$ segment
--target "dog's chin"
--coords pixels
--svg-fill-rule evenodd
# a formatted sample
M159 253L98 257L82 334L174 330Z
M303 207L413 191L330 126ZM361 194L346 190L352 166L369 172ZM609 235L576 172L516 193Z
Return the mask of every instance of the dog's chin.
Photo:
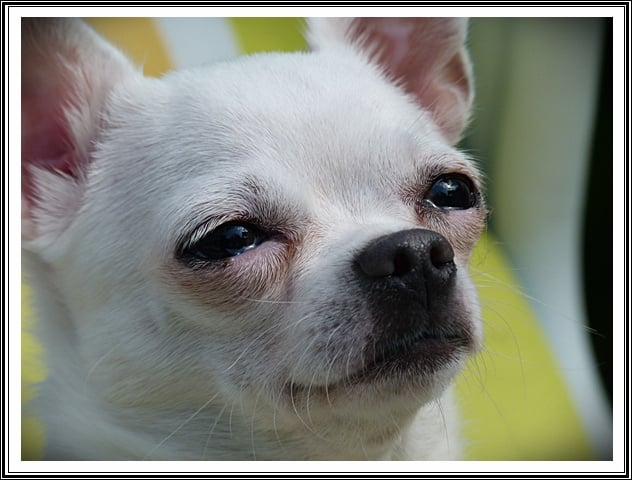
M438 398L461 368L466 358L476 350L475 341L468 335L453 336L424 336L396 344L368 354L361 368L349 372L341 377L324 384L316 383L305 384L298 382L287 382L285 390L294 408L302 404L308 404L313 411L319 404L331 412L332 407L345 409L349 407L382 408L403 403L423 404Z

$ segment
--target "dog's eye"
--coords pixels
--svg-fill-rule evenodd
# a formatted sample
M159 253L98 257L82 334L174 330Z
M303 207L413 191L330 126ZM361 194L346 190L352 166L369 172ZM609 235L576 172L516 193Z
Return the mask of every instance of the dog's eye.
M242 254L249 250L254 248L265 240L265 234L254 226L248 224L228 223L218 227L214 230L203 237L186 250L186 254L202 260L219 260L224 259Z
M459 174L446 174L436 179L425 196L424 201L429 203L436 208L449 210L452 209L468 209L474 207L478 200L477 192L471 180L466 176Z

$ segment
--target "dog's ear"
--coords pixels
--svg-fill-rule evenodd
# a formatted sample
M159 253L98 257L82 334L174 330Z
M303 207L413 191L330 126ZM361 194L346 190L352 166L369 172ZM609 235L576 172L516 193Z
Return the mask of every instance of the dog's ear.
M467 123L473 99L473 92L471 66L465 46L467 31L467 20L458 18L364 18L346 19L318 18L308 20L307 38L312 48L317 50L331 48L341 44L351 45L360 53L379 65L388 77L402 87L407 93L412 94L420 106L431 112L435 121L447 140L453 144L458 141Z
M69 222L80 203L82 183L108 95L116 82L129 75L141 75L122 54L102 39L87 25L75 19L44 19L24 18L21 25L22 53L21 61L22 237L27 240L33 240L46 232L57 231Z

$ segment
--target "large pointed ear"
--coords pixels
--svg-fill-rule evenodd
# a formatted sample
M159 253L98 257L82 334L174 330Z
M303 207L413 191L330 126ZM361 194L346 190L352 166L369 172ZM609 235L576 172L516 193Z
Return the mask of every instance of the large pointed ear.
M68 222L80 203L82 181L90 158L91 149L99 129L105 103L113 86L127 76L140 74L123 55L102 39L87 25L76 19L46 19L22 18L21 90L22 168L22 237L30 241L54 227L58 228Z
M319 18L308 20L307 38L313 49L323 49L342 44L350 45L379 65L388 77L414 96L420 106L429 111L447 140L453 144L458 141L467 123L473 99L472 75L470 62L465 46L467 31L467 20L458 18L366 18L344 19Z

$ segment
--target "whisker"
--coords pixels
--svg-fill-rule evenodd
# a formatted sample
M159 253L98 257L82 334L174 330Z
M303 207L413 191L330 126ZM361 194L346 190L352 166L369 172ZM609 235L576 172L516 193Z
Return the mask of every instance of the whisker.
M83 384L83 395L85 399L87 395L88 386L90 378L100 364L116 350L119 346L123 344L126 339L122 339L114 345L105 353L98 359L94 363L88 371L85 377Z
M257 404L261 394L262 394L261 388L255 397L255 399L251 421L250 437L251 443L252 458L255 462L257 459L256 455L255 438L255 424Z
M202 457L202 459L206 459L207 454L210 440L216 427L218 424L224 412L228 405L226 402L216 417L214 422L207 434L207 438L204 449Z
M317 432L313 430L313 428L306 423L300 414L296 405L293 391L294 391L293 387L294 383L290 381L290 396L291 402L295 415L308 431L314 435L314 436L319 437L319 436Z
M451 450L451 446L446 418L442 403L440 398L433 400L439 411L441 417L448 453L449 454Z
M273 426L273 430L275 434L278 443L281 448L284 449L285 447L281 439L281 437L278 430L277 421L277 412L279 409L279 402L277 399L276 402L273 395L273 401L274 401L272 417ZM280 391L278 397L280 397L282 393Z
M298 305L302 305L308 303L304 301L289 301L269 299L264 299L248 297L243 295L238 295L238 298L249 302L258 303L274 304L285 305L289 304Z
M220 394L218 393L212 397L205 402L192 414L185 420L175 429L154 447L145 457L146 460L148 458L158 449L193 419L206 407Z

